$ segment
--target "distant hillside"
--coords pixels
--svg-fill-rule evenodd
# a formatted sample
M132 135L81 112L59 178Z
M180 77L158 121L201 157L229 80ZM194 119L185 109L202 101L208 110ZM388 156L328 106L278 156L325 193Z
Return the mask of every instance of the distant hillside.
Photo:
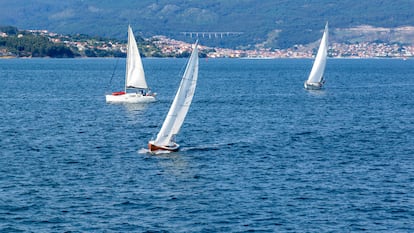
M356 43L366 41L375 42L396 43L414 45L414 26L409 26L393 28L375 27L364 25L356 27L352 28L340 29L336 29L331 32L333 38L336 42L343 43Z
M295 44L306 44L318 40L326 20L332 29L342 29L353 28L363 25L370 25L375 27L394 28L404 26L414 26L414 0L402 0L388 1L384 0L370 1L344 0L236 0L206 0L202 1L188 0L142 0L138 1L128 0L76 0L66 1L44 0L26 0L12 1L0 0L0 24L5 25L11 25L26 29L45 29L65 34L85 33L84 34L109 37L126 38L127 25L131 24L135 31L140 31L142 36L163 35L182 40L195 40L187 35L186 37L180 32L241 32L233 35L221 34L211 34L201 39L204 44L225 47L251 47L259 43L274 48L282 48L289 47Z
M62 58L85 57L126 57L126 40L122 40L99 37L91 37L87 35L78 34L74 35L62 35L42 30L20 30L16 27L8 26L4 27L0 26L0 57L41 57ZM153 41L144 39L138 36L136 39L140 53L142 57L148 56L155 57L178 57L187 56L183 53L179 54L175 53L163 54L160 49L156 47Z

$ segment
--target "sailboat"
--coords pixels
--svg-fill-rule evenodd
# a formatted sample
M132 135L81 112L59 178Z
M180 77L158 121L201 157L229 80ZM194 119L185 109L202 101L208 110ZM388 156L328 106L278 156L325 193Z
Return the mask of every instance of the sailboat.
M324 74L326 63L328 51L328 23L326 23L326 24L322 38L320 44L314 63L312 69L308 78L305 82L304 85L305 89L314 90L316 90L321 89L325 82L324 78Z
M146 83L145 75L143 66L140 54L138 48L131 26L129 24L128 29L128 41L127 52L126 67L125 86L124 91L114 92L110 95L106 95L106 102L111 103L140 103L155 102L155 94L152 94Z
M175 142L175 137L178 133L183 123L188 111L192 101L194 94L198 77L199 62L198 51L198 41L194 44L194 48L189 59L179 87L165 120L155 140L149 141L148 145L150 152L157 151L178 151L180 146L180 145Z

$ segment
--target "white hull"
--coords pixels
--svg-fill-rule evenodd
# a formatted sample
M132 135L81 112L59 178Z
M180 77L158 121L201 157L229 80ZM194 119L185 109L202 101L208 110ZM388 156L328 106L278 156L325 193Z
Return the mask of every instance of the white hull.
M119 95L106 95L106 102L109 103L146 103L155 102L156 100L154 96L148 95L145 96L139 93L125 93L127 94Z
M307 83L305 80L304 87L305 89L310 90L318 90L322 89L323 84L321 83Z

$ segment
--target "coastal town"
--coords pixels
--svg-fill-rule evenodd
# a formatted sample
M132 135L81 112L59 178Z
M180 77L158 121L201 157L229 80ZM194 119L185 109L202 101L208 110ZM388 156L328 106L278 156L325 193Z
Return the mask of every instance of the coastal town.
M48 40L56 44L61 44L77 52L79 57L100 57L123 56L126 54L126 41L113 40L97 38L83 38L60 35L56 33L45 30L28 30L26 34L18 34L17 38L27 37L27 33L38 36L43 36L48 38ZM414 56L414 45L406 45L397 43L373 42L343 43L332 42L329 47L328 56L334 58L399 58L406 59ZM290 58L311 58L315 56L319 44L315 43L311 45L296 45L291 48L283 49L270 49L262 46L255 49L247 50L242 50L203 46L201 40L200 49L202 55L208 58L240 58L263 59ZM184 57L188 56L191 49L191 44L189 43L169 38L165 36L154 36L143 41L146 43L141 43L140 49L144 56L151 57ZM18 57L17 55L5 48L0 44L0 57ZM4 32L0 32L0 39L11 36Z
M329 56L335 58L405 58L414 56L414 45L403 45L382 43L366 42L362 43L349 44L333 43L329 48ZM298 45L293 48L283 49L274 49L274 50L263 48L252 50L237 50L222 48L212 48L204 46L200 46L200 50L209 51L206 55L210 58L255 58L259 59L286 58L311 58L315 56L317 49L317 47ZM156 36L156 43L163 53L181 53L190 50L191 44L175 40L162 36Z

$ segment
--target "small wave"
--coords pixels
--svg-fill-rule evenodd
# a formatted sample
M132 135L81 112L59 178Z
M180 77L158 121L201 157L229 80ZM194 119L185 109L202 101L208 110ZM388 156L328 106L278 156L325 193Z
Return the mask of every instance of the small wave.
M164 154L168 154L172 153L172 151L162 150L156 150L158 151L148 152L156 155Z
M311 131L305 131L296 133L294 134L300 136L303 135L309 135L315 133Z
M241 142L230 142L224 143L226 142L221 143L205 144L204 145L185 147L180 150L182 151L192 151L194 150L203 151L218 150L224 147L228 147L236 145L236 144L243 143L243 142L239 141Z
M149 149L145 148L142 148L138 150L137 153L140 154L145 154L150 153Z
M200 146L186 147L182 148L181 151L203 151L218 150L220 146L215 144L211 144L213 145L204 145Z
M121 203L117 203L112 206L114 206L118 207L119 206L132 206L136 205L136 203L128 201L125 201Z
M171 153L171 151L165 151L161 150L157 151L150 151L150 150L146 148L142 148L137 151L139 155L140 154L155 154L153 155L166 154Z

